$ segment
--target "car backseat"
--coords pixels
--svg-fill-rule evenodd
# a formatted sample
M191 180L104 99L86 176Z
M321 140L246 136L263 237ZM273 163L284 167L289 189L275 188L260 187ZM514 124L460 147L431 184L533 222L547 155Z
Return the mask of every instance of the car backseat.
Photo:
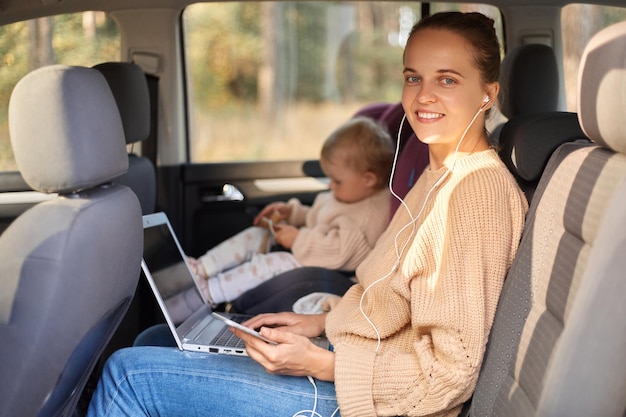
M507 53L502 62L500 80L501 88L498 96L500 112L509 119L495 128L492 133L499 145L499 155L524 192L530 202L543 170L551 153L562 143L578 140L586 140L575 113L558 111L559 89L559 75L556 58L552 47L542 44L524 44L516 47Z
M626 292L626 210L626 118L623 113L626 99L626 21L599 32L592 38L583 54L578 82L578 117L584 133L594 142L574 142L560 145L551 156L541 178L529 211L519 250L505 281L471 406L463 414L473 416L624 416L626 411L626 304L623 299Z

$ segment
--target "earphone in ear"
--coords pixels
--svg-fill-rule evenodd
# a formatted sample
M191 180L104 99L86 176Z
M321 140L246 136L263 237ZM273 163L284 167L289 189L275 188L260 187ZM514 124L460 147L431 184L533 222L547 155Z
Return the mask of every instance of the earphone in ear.
M485 97L483 100L481 107L480 106L479 112L486 110L487 106L490 102L491 100L489 96L485 96Z

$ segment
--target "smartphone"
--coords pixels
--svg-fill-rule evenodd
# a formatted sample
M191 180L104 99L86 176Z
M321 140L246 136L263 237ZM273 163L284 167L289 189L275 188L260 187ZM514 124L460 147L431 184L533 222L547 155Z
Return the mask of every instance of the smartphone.
M215 312L212 312L212 316L217 319L222 321L231 327L234 327L244 332L260 339L272 345L276 345L277 343L271 340L264 337L258 332L254 330L244 326L221 315Z

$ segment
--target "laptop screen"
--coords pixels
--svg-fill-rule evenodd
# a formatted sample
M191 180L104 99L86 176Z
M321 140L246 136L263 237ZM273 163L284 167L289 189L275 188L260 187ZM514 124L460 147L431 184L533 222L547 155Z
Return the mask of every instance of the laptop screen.
M151 274L161 296L165 302L165 308L170 308L174 304L170 298L180 294L185 290L192 287L196 290L185 292L185 302L191 305L198 306L204 303L185 260L184 255L169 225L165 216L158 216L150 221L144 221L144 261ZM170 317L174 318L178 315L170 310Z

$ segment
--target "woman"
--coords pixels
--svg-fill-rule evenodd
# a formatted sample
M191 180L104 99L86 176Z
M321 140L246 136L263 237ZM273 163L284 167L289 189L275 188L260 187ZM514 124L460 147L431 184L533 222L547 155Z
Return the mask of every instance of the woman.
M125 349L111 356L90 406L90 416L146 415L223 416L275 415L410 416L455 416L474 389L502 283L517 248L527 207L525 197L488 142L484 114L493 104L498 92L499 47L492 20L478 13L449 12L426 17L412 29L404 54L404 86L402 100L407 119L420 139L429 145L430 167L422 174L373 250L356 271L357 282L329 314L304 316L288 313L259 315L245 324L278 344L272 345L234 330L245 341L250 359L179 352L174 349L150 347ZM319 349L307 339L326 331L335 351Z

